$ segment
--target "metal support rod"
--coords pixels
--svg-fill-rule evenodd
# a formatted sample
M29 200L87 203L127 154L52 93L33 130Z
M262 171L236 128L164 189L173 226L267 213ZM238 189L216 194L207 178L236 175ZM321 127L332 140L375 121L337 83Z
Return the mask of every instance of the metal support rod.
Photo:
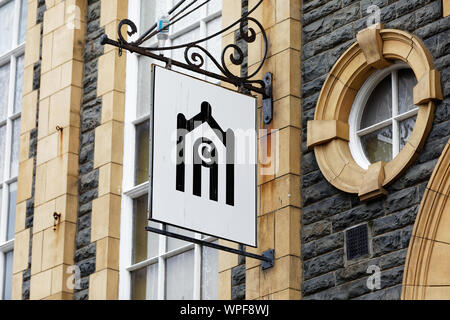
M272 252L272 258L269 254L265 255L259 255L236 249L231 248L213 243L208 242L198 239L193 238L163 230L147 226L145 227L146 231L147 231L186 241L205 246L235 254L242 255L251 258L260 260L267 263L268 267L273 266L274 258L273 260L273 250L268 250Z

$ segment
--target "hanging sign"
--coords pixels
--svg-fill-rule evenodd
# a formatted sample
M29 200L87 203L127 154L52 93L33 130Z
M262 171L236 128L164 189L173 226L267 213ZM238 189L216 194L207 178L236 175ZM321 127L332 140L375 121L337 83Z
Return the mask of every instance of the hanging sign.
M153 66L153 106L151 131L152 143L150 186L150 219L159 222L251 246L256 247L256 163L257 159L256 114L256 98L243 94L170 70L157 66Z

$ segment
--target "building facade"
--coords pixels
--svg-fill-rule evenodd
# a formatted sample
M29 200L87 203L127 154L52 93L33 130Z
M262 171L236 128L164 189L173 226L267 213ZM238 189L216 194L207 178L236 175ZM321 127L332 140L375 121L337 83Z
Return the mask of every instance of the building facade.
M265 129L258 137L257 211L258 247L245 250L260 254L269 249L275 249L274 267L262 271L260 261L147 232L144 226L163 227L148 220L148 195L151 86L150 75L152 60L99 42L103 33L115 40L121 19L134 20L140 34L176 4L177 0L4 0L0 2L0 23L7 36L0 41L0 298L21 300L34 299L222 299L226 300L283 299L450 299L450 278L445 270L450 263L450 194L449 183L450 143L449 66L450 0L266 0L250 15L261 23L269 39L266 62L253 79L261 79L266 72L273 73L273 121L267 126L262 120L262 97L258 97L258 129ZM165 45L179 45L215 34L254 8L261 0L212 0L172 27ZM218 60L228 44L238 44L246 57L239 66L226 59L226 66L236 75L253 74L265 56L262 32L256 31L250 42L237 25L202 44ZM241 245L169 226L169 230L238 249ZM184 49L164 53L174 60L184 61ZM207 71L219 72L215 65L205 57ZM236 90L234 86L218 82L205 76L205 80ZM159 41L151 39L144 44L157 47Z

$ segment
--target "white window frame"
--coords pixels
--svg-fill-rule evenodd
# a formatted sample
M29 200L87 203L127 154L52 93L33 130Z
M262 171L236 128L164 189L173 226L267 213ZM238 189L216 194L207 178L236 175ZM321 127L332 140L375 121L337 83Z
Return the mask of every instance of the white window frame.
M25 42L18 43L21 8L21 0L0 0L0 7L11 1L14 1L14 12L13 25L12 48L0 56L0 67L9 64L9 77L8 100L6 115L6 119L0 122L0 127L6 125L5 141L5 145L6 150L4 160L4 164L3 177L0 177L1 202L0 213L0 299L4 299L4 274L5 270L6 254L14 250L14 239L7 240L8 215L9 199L9 193L10 185L17 182L17 176L10 177L10 170L13 128L13 122L21 117L21 111L14 113L16 71L17 61L20 56L24 55L25 47ZM3 152L5 149L1 150L2 146L0 146L0 152ZM19 140L20 136L15 138Z
M135 186L135 163L136 147L135 143L124 143L122 195L121 210L121 233L119 267L119 299L124 300L132 299L132 272L154 264L158 262L158 290L157 297L159 301L165 299L166 270L166 259L194 249L194 273L193 300L201 300L202 250L202 246L190 243L171 251L167 251L167 237L159 234L159 254L136 264L132 264L133 254L133 232L129 232L133 229L134 201L144 195L148 194L149 184L148 182ZM150 114L137 117L138 90L139 56L135 54L127 54L126 85L124 129L124 141L136 141L136 126L150 120ZM222 9L208 14L206 5L201 8L201 18L176 32L170 31L165 46L170 46L173 40L181 35L199 27L201 39L207 36L207 23L221 16ZM136 25L140 27L140 0L129 1L129 17ZM177 0L167 0L167 12L175 4ZM204 241L213 242L218 239L208 236ZM165 56L172 58L172 51L164 51ZM195 233L195 238L200 239L203 235ZM150 285L147 280L147 297ZM156 45L158 41L154 40L152 45ZM206 62L206 55L201 53ZM202 76L204 80L208 80L206 76Z
M349 117L349 145L351 153L357 164L367 170L371 163L364 153L364 149L361 142L361 137L380 129L385 128L392 124L392 140L393 149L392 158L396 157L400 151L400 126L399 122L417 116L419 108L417 107L399 115L398 102L398 71L401 69L411 69L405 62L398 62L384 69L378 70L367 79L357 94L351 109ZM392 77L391 83L392 85L392 112L391 117L361 130L360 127L364 109L371 94L380 82L386 78L390 73Z

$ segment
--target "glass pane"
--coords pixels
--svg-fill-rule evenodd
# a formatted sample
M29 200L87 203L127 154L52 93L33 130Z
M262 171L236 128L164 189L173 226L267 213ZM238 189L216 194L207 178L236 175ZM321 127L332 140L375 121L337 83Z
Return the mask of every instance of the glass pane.
M194 257L194 249L184 253L167 259L166 266L166 300L193 300Z
M155 264L143 269L132 272L132 300L157 300L158 270L158 266L159 265ZM149 284L149 287L146 285Z
M22 0L21 3L20 19L19 26L19 34L18 43L20 44L24 42L25 42L26 29L27 15L27 0Z
M214 37L206 42L206 48L213 56L220 64L221 54L222 42L221 37ZM221 30L222 25L221 24L221 16L207 23L206 28L207 26L207 35L209 36ZM215 65L209 58L207 58L206 65L206 69L211 72L220 73L219 69ZM232 52L232 50L229 51Z
M368 100L363 112L361 124L360 129L363 129L387 119L392 118L392 90L391 75L389 75L378 84L371 94Z
M9 64L7 64L1 67L0 68L0 121L4 120L6 118L7 114L8 102L9 80ZM0 39L2 38L1 36Z
M200 28L195 29L190 31L174 39L172 43L173 46L185 44L200 39ZM172 59L179 61L185 62L185 49L183 48L181 49L177 49L172 52ZM186 70L178 68L173 68L173 69L192 76L199 78L199 74L193 72L189 72ZM188 51L189 57L192 62L196 63L198 62L190 58L195 51L203 56L204 54L200 50L196 49L192 49Z
M13 132L12 141L11 152L10 173L10 177L16 177L18 173L18 156L19 152L20 130L20 118L13 121Z
M399 114L401 114L415 108L415 106L413 103L413 88L418 83L413 72L411 69L402 69L398 71L399 86L398 90L399 100Z
M391 126L378 130L365 136L361 137L361 141L363 148L365 154L370 163L374 163L379 161L383 161L387 162L392 160L392 126Z
M416 115L415 117L401 121L400 124L400 149L402 149L406 144L409 138L413 131L416 120Z
M11 300L12 286L12 277L13 257L13 251L10 251L5 254L4 284L3 289L4 295L3 299L6 300Z
M24 61L24 57L23 55L17 58L16 69L15 90L14 112L15 113L19 112L21 111L22 103L22 93L23 81Z
M167 251L171 251L173 250L189 244L189 242L169 237L166 238L168 239L167 246ZM168 226L168 231L171 232L183 235L190 237L195 237L195 233L194 232L171 226Z
M218 250L212 248L206 247L202 247L202 282L201 287L203 300L216 300L218 297ZM217 241L213 243L219 243Z
M16 205L17 187L17 183L12 183L9 187L8 211L8 215L7 234L7 240L10 240L14 238L15 230L15 217Z
M149 181L149 120L143 123L136 126L136 170L135 177L136 185Z
M135 200L134 209L134 237L133 235L134 243L133 248L134 250L133 255L134 259L134 263L137 263L147 259L149 253L149 237L154 237L150 239L150 241L153 252L155 247L158 248L158 237L153 236L153 234L146 231L144 227L148 225L148 199L147 195L145 195Z
M0 56L6 52L12 48L13 25L14 13L14 1L10 1L0 7L0 29L2 32L0 39Z
M137 118L139 118L150 113L151 97L151 90L152 92L151 83L151 64L154 62L146 57L140 57L138 61L138 92L137 113L136 111Z
M172 32L177 32L182 30L182 29L191 25L194 23L199 21L201 17L200 15L202 11L201 8L193 12L188 15L177 22L172 26ZM200 4L204 2L205 1L202 1L195 4L175 18L175 20L180 18L191 10L198 6ZM178 9L175 13L179 11L181 9Z
M222 9L222 0L211 0L208 4L208 14L211 14L216 12Z
M5 152L6 146L5 148L6 129L6 125L0 127L0 181L1 183L4 179L3 175L4 169L5 156Z

